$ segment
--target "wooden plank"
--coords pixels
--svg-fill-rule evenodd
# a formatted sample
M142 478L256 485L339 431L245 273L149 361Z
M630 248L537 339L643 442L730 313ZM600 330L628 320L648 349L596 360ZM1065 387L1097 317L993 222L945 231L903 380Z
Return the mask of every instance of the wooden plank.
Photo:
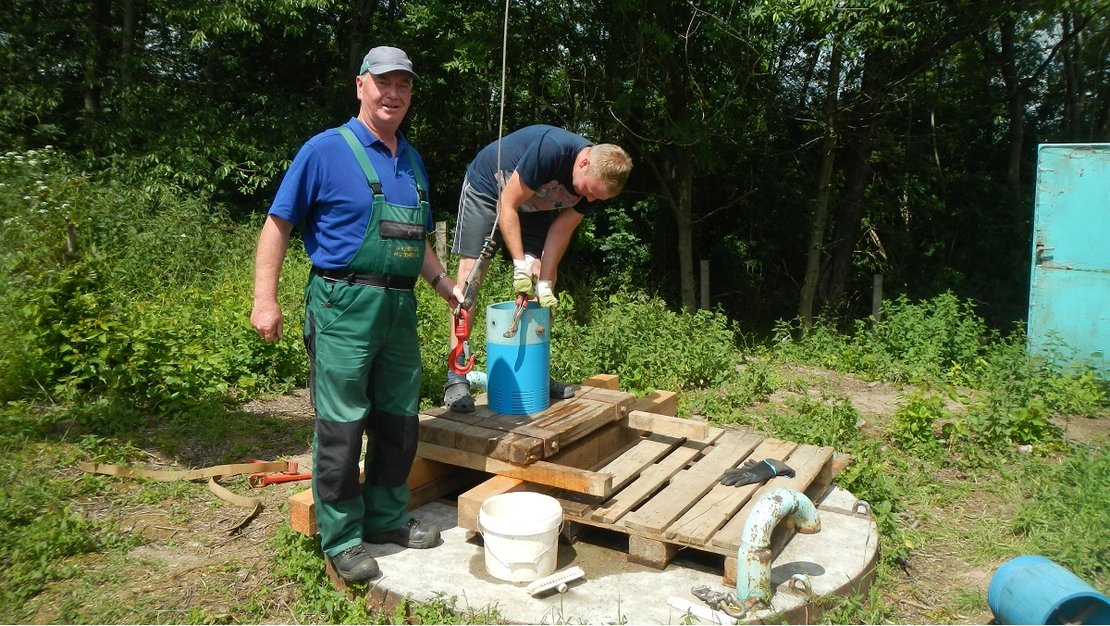
M581 382L583 386L615 390L619 389L619 376L608 374L597 374Z
M470 531L479 532L478 523L478 514L483 503L489 498L501 494L522 491L541 493L554 496L563 510L564 514L576 519L581 517L591 505L560 498L554 495L558 490L553 487L531 483L503 476L494 476L459 495L457 504L458 518L457 522L460 527Z
M455 471L458 469L450 465L419 457L415 457L407 479L407 483L411 490Z
M585 469L593 469L608 457L617 454L639 439L639 435L634 431L612 424L589 437L581 440L548 460L553 463L570 467ZM460 527L477 532L477 514L482 502L487 497L501 493L525 490L536 490L543 486L510 477L496 475L476 487L458 497L458 522ZM570 504L563 496L557 496L565 511L573 511L589 505L577 503ZM444 467L454 467L444 464L438 464Z
M454 467L452 472L421 484L415 487L410 487L408 509L413 510L428 503L443 497L462 488L470 486L478 482L484 474L478 471L462 468Z
M635 507L650 497L689 462L701 454L701 450L688 446L680 446L658 462L645 469L636 479L600 505L590 513L590 518L606 523L613 523Z
M601 471L601 467L608 463L612 457L618 456L641 438L639 433L614 423L606 426L587 437L575 442L547 460L554 463L571 467Z
M676 476L662 491L636 510L623 518L623 523L629 527L660 532L678 518L715 485L724 471L733 467L762 441L762 437L754 434L729 431L723 434L714 447L698 460L693 469Z
M662 570L673 560L681 546L635 535L630 535L627 559L630 562L647 566Z
M544 416L537 423L538 427L559 432L557 449L561 449L594 432L606 425L620 419L621 415L618 411L618 406L588 399L574 399L570 410L561 415L548 417Z
M703 439L709 436L709 425L705 422L701 422L638 410L631 410L624 419L618 422L628 428L676 437L698 440Z
M631 407L631 410L636 410L671 416L677 416L677 396L674 392L657 390L636 400Z
M635 399L631 394L617 390L587 387L570 399L554 402L546 410L530 415L507 415L490 411L484 394L477 399L475 411L469 414L453 412L443 407L430 408L422 413L421 440L434 445L483 454L499 460L522 464L549 457L607 424L624 416ZM538 451L535 446L537 439L542 445ZM497 431L505 434L500 437L496 436Z
M508 433L440 418L422 415L420 423L420 440L430 444L494 458L499 460L517 464L525 464L534 462L544 457L544 442L540 439L512 433Z
M630 408L635 401L635 396L628 392L594 387L584 387L578 391L573 399L586 399L603 402L627 409ZM554 404L557 404L568 401L564 400Z
M427 458L451 464L569 490L596 496L604 497L612 493L612 476L591 471L567 467L545 461L539 461L527 466L514 465L497 459L456 449L452 449L421 441L418 445L417 455Z
M759 488L759 484L736 487L724 485L717 482L712 488L678 519L666 528L664 535L669 539L692 545L703 545L711 539L713 534L733 517ZM747 458L757 459L772 458L785 458L793 452L797 444L772 438L763 441L748 454Z
M457 503L458 525L464 529L476 532L478 531L477 521L478 513L483 502L489 497L505 493L527 490L528 483L523 481L503 476L494 476L459 495Z
M832 448L801 445L784 461L795 470L796 475L792 478L784 476L775 477L763 484L751 497L742 509L709 540L713 545L729 550L736 550L739 546L740 534L747 518L762 497L767 493L777 488L784 487L804 492L814 479L825 472L833 454Z
M299 492L288 499L289 509L289 523L292 530L311 537L317 533L317 529L314 508L314 498L311 488Z
M613 491L618 491L637 477L646 469L657 462L679 446L685 443L685 440L658 434L651 434L637 442L618 457L597 471L613 475Z
M435 407L422 412L422 421L425 416L479 428L511 434L506 441L516 441L519 436L533 437L543 442L543 454L537 458L545 458L556 452L559 446L559 432L535 426L533 415L512 415L493 412L485 405L476 405L473 413L460 413L448 410L444 407ZM428 433L427 438L422 431L421 438L438 445L451 446L441 441L432 439L435 433ZM432 424L444 430L460 430L452 425L440 425L439 421ZM505 460L509 460L503 455L497 457Z

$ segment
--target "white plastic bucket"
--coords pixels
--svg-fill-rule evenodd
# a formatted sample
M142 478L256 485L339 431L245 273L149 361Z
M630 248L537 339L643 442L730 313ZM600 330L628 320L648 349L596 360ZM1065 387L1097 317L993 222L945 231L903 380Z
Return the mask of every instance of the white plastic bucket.
M563 517L561 505L552 497L534 492L511 492L493 496L483 501L478 514L478 528L483 537L485 548L485 562L488 573L495 578L514 583L528 582L553 574L557 561L557 540Z

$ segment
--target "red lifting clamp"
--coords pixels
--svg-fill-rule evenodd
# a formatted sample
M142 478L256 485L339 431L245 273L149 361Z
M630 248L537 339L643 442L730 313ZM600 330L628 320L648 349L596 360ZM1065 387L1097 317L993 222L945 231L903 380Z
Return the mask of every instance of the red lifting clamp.
M458 311L455 315L454 334L457 340L457 344L449 356L449 367L455 374L464 375L472 370L475 360L475 355L471 354L468 341L471 331L470 310L460 306Z
M298 463L294 461L287 461L287 467L285 471L273 474L266 474L262 472L253 473L249 475L248 480L249 485L254 488L259 488L264 487L270 484L279 483L292 482L311 479L311 472L298 473Z

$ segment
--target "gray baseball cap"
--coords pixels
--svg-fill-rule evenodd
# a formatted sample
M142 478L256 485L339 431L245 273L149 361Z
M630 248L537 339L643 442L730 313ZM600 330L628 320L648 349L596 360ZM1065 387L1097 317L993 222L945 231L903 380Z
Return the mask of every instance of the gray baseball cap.
M394 71L403 71L411 74L415 79L419 76L413 71L413 64L405 52L399 48L387 46L379 46L370 49L364 58L361 68L360 74L368 72L375 75L379 75Z

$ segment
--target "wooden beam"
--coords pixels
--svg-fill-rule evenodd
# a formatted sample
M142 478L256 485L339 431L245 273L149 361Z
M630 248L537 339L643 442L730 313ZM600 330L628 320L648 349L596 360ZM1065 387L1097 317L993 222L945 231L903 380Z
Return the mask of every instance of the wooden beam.
M479 531L477 523L478 514L481 506L487 498L505 493L521 491L526 491L529 485L527 482L503 476L494 476L463 493L459 495L457 508L458 516L458 525L462 528L475 532Z
M709 426L706 422L695 421L638 410L631 410L625 418L617 423L632 429L680 438L686 438L694 440L702 440L708 437L710 433Z
M420 441L417 454L422 457L477 470L591 495L605 497L612 493L612 475L568 467L545 461L537 461L527 466L520 466L475 454L426 443Z
M633 410L643 411L670 416L677 416L677 396L674 392L657 390L636 400L632 407Z
M619 376L608 374L598 374L583 381L582 386L593 387L614 390L619 389Z

